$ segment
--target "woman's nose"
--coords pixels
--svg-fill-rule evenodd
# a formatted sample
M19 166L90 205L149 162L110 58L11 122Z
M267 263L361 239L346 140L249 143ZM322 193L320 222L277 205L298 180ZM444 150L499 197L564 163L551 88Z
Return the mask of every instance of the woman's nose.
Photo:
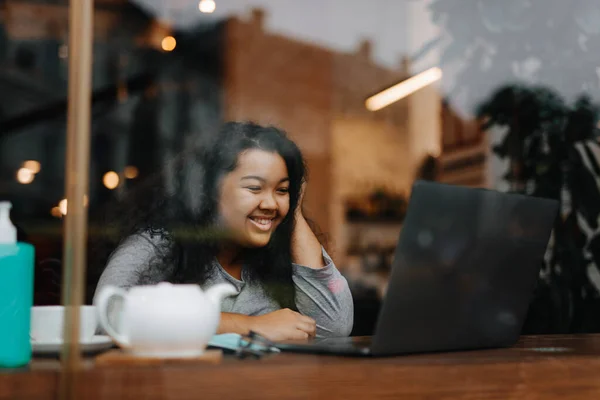
M277 203L273 194L265 194L265 196L263 197L259 206L262 209L272 210L276 210L278 207L277 208Z

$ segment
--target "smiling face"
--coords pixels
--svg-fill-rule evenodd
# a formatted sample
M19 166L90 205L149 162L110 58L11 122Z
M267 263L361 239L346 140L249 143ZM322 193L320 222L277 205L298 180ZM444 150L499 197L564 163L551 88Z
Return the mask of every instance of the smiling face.
M251 149L240 154L237 161L237 166L234 170L223 177L220 188L219 211L221 221L236 243L244 247L262 247L267 245L274 231L288 213L290 205L289 188L289 178L287 168L283 159L279 154L256 149Z

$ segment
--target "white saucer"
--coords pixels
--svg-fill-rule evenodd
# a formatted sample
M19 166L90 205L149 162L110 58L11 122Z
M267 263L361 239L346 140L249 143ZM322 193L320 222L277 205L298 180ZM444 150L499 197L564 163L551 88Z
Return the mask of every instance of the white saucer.
M96 335L91 338L80 343L81 352L95 352L110 349L113 345L113 341L109 336L101 335ZM61 352L63 344L62 340L58 339L51 341L47 341L31 340L32 351L37 354L57 354Z

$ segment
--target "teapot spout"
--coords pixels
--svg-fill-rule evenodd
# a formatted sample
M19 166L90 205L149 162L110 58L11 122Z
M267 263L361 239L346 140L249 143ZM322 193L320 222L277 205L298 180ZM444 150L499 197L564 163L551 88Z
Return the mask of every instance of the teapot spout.
M205 292L208 297L213 304L219 306L224 298L232 295L237 294L237 290L233 285L226 283L221 283L211 287Z

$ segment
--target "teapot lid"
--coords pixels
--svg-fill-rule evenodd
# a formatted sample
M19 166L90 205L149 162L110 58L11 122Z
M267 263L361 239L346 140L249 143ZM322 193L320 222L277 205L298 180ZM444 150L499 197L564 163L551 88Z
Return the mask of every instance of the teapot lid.
M141 293L146 294L150 292L153 296L165 292L169 293L170 296L175 295L179 293L188 293L192 290L196 293L201 293L199 285L193 284L175 284L168 282L161 282L156 284L150 285L143 285L132 287L129 292L136 293Z

